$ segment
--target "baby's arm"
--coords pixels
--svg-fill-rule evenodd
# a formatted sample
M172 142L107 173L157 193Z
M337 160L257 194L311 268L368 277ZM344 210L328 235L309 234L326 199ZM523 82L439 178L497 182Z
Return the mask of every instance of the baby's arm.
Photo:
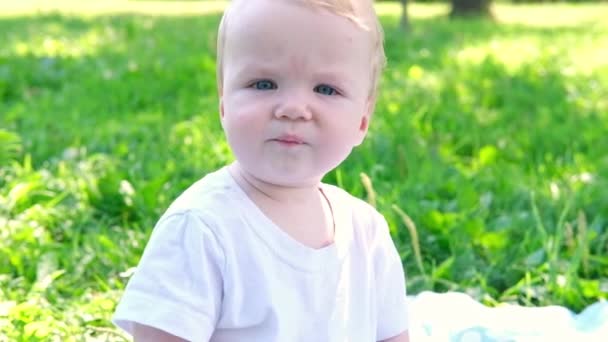
M408 315L406 293L405 278L401 258L394 243L391 238L388 226L385 219L379 214L376 215L376 222L378 230L377 238L375 267L377 272L376 286L378 291L379 305L377 340L381 342L409 342L408 323Z
M184 341L171 336L192 341L207 341L213 333L220 310L223 290L223 275L224 255L220 242L215 234L203 220L203 215L192 211L186 211L167 215L160 220L153 232L136 270L129 283L113 317L113 322L133 336L136 341Z
M409 334L407 330L399 335L395 336L391 338L380 341L381 342L409 342Z
M149 326L136 323L133 328L133 332L134 342L146 341L147 342L184 342L187 341L176 336L170 334L163 331Z

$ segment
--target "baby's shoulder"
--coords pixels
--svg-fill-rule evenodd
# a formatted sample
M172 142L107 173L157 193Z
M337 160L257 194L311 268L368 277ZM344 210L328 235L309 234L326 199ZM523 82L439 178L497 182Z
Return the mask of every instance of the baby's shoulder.
M228 217L235 206L238 199L234 185L230 180L226 169L220 169L220 170L210 173L194 183L189 187L173 201L161 218L161 221L167 217L178 215L193 215L204 221L210 226L214 226L216 221L222 217Z
M346 191L336 186L330 185L325 185L325 191L330 192L335 202L335 205L342 214L348 217L355 229L361 230L368 234L375 235L380 227L381 230L386 225L386 221L382 215L376 208L360 198L352 195Z

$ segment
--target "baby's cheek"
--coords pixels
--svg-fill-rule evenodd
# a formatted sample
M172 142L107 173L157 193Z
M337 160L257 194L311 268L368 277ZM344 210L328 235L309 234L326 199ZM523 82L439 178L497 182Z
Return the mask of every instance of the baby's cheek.
M324 150L325 158L331 160L338 160L340 161L348 155L352 149L352 143L349 141L353 140L343 131L336 131L334 136L330 138L320 144Z
M240 130L249 128L253 125L254 126L259 125L260 117L260 113L254 110L246 108L240 108L238 111L226 112L226 114L231 122L232 127Z

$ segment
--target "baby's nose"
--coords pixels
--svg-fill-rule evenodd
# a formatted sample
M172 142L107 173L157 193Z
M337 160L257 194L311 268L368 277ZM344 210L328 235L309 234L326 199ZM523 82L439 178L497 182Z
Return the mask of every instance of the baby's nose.
M275 113L275 117L280 119L301 120L311 120L312 114L307 101L303 96L290 95L283 98L280 103L276 108Z

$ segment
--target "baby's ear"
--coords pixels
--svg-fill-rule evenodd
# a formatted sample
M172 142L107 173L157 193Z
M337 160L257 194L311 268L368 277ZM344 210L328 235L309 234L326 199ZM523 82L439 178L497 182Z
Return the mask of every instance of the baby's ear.
M365 106L365 110L361 118L359 130L359 139L356 144L357 146L361 144L366 136L368 131L371 118L373 113L375 101L371 98L368 98L367 102Z
M224 118L223 95L223 87L221 83L219 82L218 81L217 88L218 96L220 120Z
M219 109L220 119L223 120L224 118L224 110L223 101L223 97L220 96L219 99Z

